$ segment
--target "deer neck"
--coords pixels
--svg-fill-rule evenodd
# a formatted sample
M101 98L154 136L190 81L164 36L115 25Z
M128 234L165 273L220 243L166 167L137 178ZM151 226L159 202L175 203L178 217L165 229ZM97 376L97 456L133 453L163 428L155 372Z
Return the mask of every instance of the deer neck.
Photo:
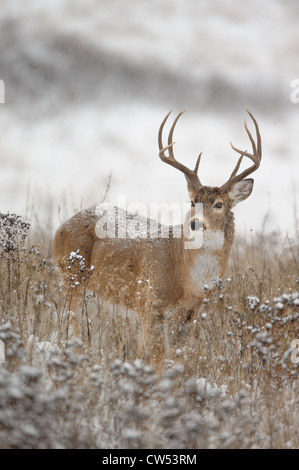
M213 287L216 280L223 276L227 267L228 262L234 237L234 221L232 219L223 230L217 229L203 230L202 235L202 246L193 249L189 248L184 250L184 268L186 273L185 277L186 281L185 291L189 294L200 297L207 288L209 289Z

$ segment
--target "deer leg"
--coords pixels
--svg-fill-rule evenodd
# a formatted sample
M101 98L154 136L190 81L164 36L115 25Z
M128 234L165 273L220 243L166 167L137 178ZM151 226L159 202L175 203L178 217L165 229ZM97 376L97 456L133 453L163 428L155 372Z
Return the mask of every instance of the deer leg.
M143 349L144 357L155 369L163 367L165 360L166 355L165 342L165 334L164 323L160 312L153 309L141 317L141 325L142 335Z
M72 338L80 338L82 332L80 328L79 316L82 298L83 293L81 292L79 293L74 290L76 289L69 288L66 296L67 300L67 316L66 335L67 339Z

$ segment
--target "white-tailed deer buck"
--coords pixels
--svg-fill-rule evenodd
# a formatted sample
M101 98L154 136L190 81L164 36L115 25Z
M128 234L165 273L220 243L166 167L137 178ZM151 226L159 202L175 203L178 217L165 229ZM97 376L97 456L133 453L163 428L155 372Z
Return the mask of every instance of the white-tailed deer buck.
M189 169L175 158L173 151L173 132L182 112L175 119L169 133L167 147L162 144L162 132L170 113L164 119L158 132L159 156L162 161L182 172L186 177L191 204L191 208L183 225L168 227L168 237L160 236L165 227L157 223L157 233L153 236L150 219L136 215L106 204L97 205L77 213L59 228L54 238L54 255L66 285L73 294L72 299L76 302L87 288L113 304L118 304L138 312L140 316L144 332L152 332L151 349L151 357L159 357L163 350L161 327L167 315L176 315L183 320L191 317L194 309L199 306L204 296L205 286L212 287L214 279L223 277L226 270L234 238L234 217L232 207L252 194L253 180L245 178L259 168L262 155L261 138L258 125L252 114L247 110L254 124L256 132L256 143L245 122L245 128L252 146L252 153L231 146L240 156L230 178L220 187L203 186L198 176L201 153L198 158L194 170ZM142 237L128 231L124 234L120 222L127 222L132 228L132 222L144 227ZM199 247L188 249L187 244L192 234L198 232L202 237L202 243ZM248 157L252 162L251 166L238 174L243 157ZM115 228L111 238L104 229L104 222ZM202 215L198 216L196 209L198 203L203 208Z

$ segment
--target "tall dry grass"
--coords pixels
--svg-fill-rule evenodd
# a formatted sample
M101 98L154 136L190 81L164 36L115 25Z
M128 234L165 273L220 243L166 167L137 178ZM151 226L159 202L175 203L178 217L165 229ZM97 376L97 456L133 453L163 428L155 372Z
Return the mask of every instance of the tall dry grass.
M299 242L274 233L270 235L256 234L247 239L236 239L227 278L216 280L214 289L206 291L206 297L193 322L178 323L169 319L167 326L168 351L164 371L158 374L146 361L146 345L140 331L139 316L115 306L107 305L95 295L87 292L82 303L78 320L82 340L72 340L69 335L71 319L69 300L52 258L51 220L46 228L36 222L34 230L20 217L13 214L0 214L0 338L5 347L5 363L0 365L0 447L17 448L93 447L112 448L252 448L298 448L298 374L299 354L293 341L299 338L299 269Z

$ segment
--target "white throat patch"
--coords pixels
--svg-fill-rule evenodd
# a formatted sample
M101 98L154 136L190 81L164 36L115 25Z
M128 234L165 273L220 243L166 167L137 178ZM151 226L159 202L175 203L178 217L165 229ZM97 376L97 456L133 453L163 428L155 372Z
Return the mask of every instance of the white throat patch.
M212 230L204 230L203 233L203 249L206 250L212 250L210 251L218 250L222 248L224 243L224 234L222 231L214 229L210 229Z
M219 260L215 252L216 252L222 248L224 243L224 234L221 230L204 230L203 235L203 246L202 248L195 258L193 266L191 267L190 276L191 291L196 295L201 294L205 286L209 288L213 287L213 281L220 276L220 265Z
M213 287L213 281L220 276L220 268L219 261L216 256L211 253L207 253L203 252L203 253L198 254L192 267L190 273L190 278L191 290L194 295L199 295L204 290L205 286L209 288Z

